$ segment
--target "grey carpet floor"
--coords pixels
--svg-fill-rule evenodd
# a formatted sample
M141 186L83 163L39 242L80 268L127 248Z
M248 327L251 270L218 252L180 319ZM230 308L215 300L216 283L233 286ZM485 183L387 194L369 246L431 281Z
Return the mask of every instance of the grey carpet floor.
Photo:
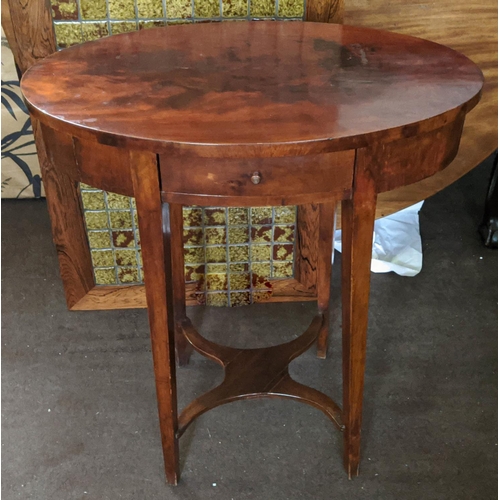
M452 186L427 201L420 215L424 252L424 270L412 279L391 274L372 275L362 446L361 476L349 482L341 465L341 436L322 413L305 405L282 400L245 401L222 406L200 417L181 439L182 483L170 488L164 481L146 311L67 312L44 200L4 201L2 205L2 303L3 321L2 352L2 496L4 500L170 499L271 500L292 499L471 500L496 498L497 442L497 252L483 248L478 231L491 164L489 160ZM195 308L188 313L207 337L236 346L264 346L288 340L305 329L314 311L314 304L266 304L237 309ZM328 360L317 360L312 349L294 362L291 371L296 378L341 400L340 321L333 321ZM220 367L196 354L188 367L177 370L180 407L222 379ZM335 260L332 305L339 308L339 259Z

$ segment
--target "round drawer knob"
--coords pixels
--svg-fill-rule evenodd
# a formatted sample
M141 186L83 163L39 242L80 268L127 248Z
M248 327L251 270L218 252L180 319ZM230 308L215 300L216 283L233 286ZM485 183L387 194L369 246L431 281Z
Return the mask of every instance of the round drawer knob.
M262 178L260 173L258 172L254 172L251 177L251 182L256 185L260 183Z

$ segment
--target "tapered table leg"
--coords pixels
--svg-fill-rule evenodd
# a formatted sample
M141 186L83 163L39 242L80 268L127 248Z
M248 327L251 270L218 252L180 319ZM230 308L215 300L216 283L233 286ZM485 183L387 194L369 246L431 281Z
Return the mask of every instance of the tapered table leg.
M160 194L157 162L155 154L131 152L131 170L137 207L139 227L141 234L142 252L152 349L162 444L167 481L172 484L177 484L179 477L179 465L177 404L175 362L175 332L173 308L171 239L170 234L170 221L168 206L164 205L163 216Z
M359 473L363 389L366 351L366 335L368 320L368 308L370 284L370 269L376 201L376 195L373 185L368 176L361 171L356 174L353 199L342 201L342 309L343 393L344 447L344 463L349 479Z
M324 315L325 320L319 334L317 344L317 353L318 357L324 359L327 353L328 340L330 317L330 310L329 306L331 281L333 240L334 234L336 201L326 203L319 204L319 239L317 269L317 296L319 313Z

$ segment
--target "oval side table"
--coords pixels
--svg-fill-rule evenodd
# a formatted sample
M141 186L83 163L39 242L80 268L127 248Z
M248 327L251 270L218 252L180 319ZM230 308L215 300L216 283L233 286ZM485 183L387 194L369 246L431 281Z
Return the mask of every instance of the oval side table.
M372 239L377 194L424 179L447 166L457 153L465 116L479 100L483 81L481 71L466 57L450 49L428 41L387 32L329 24L278 22L240 22L176 26L124 34L66 49L34 65L23 77L22 88L33 119L41 125L47 164L44 180L55 232L64 254L64 234L71 234L70 220L53 212L61 205L70 210L79 203L78 182L136 198L139 223L165 468L168 481L175 485L179 478L178 441L194 418L214 407L240 398L283 397L299 400L322 410L344 434L344 463L349 477L358 474ZM233 206L301 205L309 203L319 205L318 312L305 334L283 345L257 349L237 349L212 343L200 335L186 317L182 233L182 205ZM292 380L287 365L317 341L319 357L326 356L332 244L335 204L342 202L342 297L343 403L341 408L325 394ZM225 367L224 382L193 401L178 416L175 374L175 349L186 350L190 346ZM75 266L68 258L61 266Z

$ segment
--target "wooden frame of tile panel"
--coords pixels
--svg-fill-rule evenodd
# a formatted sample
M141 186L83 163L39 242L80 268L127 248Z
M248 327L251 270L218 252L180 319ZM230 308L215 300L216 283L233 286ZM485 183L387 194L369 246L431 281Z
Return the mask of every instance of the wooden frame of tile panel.
M39 126L36 121L32 125L44 182L54 241L57 249L60 267L68 308L72 310L102 310L146 307L145 285L115 285L111 286L95 285L92 269L91 254L86 234L78 186L69 182L51 168L45 153ZM35 62L56 51L56 43L49 0L34 0L27 3L16 0L2 0L2 25L20 72L24 73ZM319 213L316 205L298 206L295 260L295 278L271 280L273 284L273 294L269 301L316 300L316 269ZM306 17L307 21L342 23L343 0L307 0ZM186 305L198 305L194 297L194 286L186 286Z

